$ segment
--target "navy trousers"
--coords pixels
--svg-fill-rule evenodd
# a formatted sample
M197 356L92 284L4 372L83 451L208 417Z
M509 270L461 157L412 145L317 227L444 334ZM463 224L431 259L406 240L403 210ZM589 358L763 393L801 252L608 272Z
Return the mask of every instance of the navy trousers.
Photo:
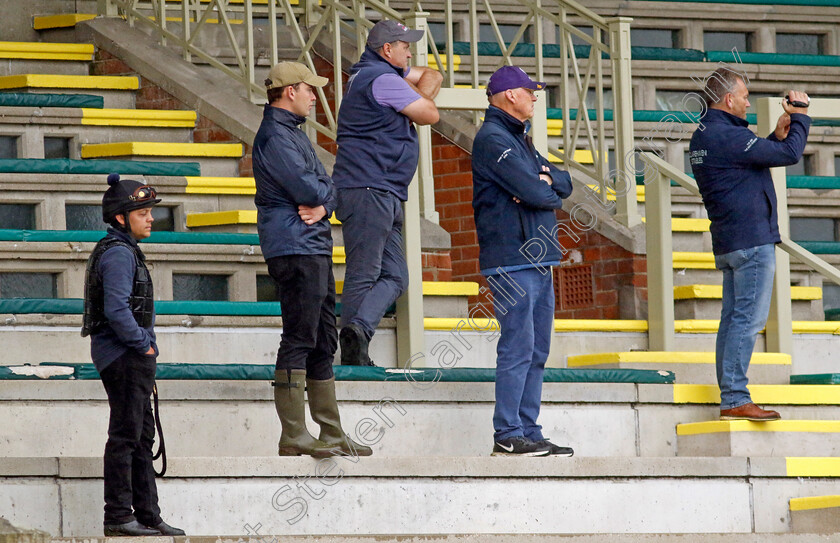
M343 292L341 298L342 307L341 326L356 324L362 328L368 339L372 337L379 322L387 310L408 287L408 271L403 251L402 238L403 214L402 203L393 193L371 188L339 189L336 217L341 221L346 253L346 266Z

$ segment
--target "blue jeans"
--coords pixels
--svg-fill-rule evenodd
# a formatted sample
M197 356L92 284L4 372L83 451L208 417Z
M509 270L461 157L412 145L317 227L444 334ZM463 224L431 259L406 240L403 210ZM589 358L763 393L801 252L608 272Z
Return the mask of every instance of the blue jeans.
M500 336L497 348L497 362L495 388L494 439L498 441L516 436L523 436L535 441L543 439L540 425L536 423L540 410L543 375L553 333L554 297L552 274L544 268L545 274L534 268L491 276L487 279L492 293L496 317L500 325Z
M746 375L757 335L764 328L768 315L772 292L772 286L775 270L775 244L766 244L715 256L716 267L723 272L723 301L720 324L716 342L716 368L721 397L721 409L730 409L752 402L747 386L748 380Z
M402 245L403 212L401 202L393 193L371 188L339 189L336 217L341 221L346 253L346 265L343 292L341 298L341 325L356 324L363 329L368 339L372 337L379 322L387 310L408 287L408 271Z

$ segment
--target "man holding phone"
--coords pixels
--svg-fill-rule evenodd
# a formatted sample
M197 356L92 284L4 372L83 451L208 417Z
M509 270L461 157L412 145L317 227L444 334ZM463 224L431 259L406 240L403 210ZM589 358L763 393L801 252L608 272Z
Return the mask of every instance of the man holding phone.
M719 68L708 79L704 90L708 108L691 140L689 149L691 166L709 218L716 268L723 272L723 303L716 345L716 367L721 396L720 420L768 421L781 419L778 412L761 408L753 403L747 387L747 371L757 335L765 326L769 310L775 267L775 245L781 241L778 226L776 193L769 168L796 164L802 157L811 121L807 114L809 102L807 94L800 91L789 91L782 103L785 112L779 119L775 130L765 140L749 130L746 115L749 93L743 76L727 68Z

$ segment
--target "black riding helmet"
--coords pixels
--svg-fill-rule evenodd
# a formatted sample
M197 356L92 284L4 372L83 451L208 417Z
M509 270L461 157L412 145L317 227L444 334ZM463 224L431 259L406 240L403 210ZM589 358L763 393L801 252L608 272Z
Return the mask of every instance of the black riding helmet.
M107 180L109 187L103 195L102 204L103 221L110 225L118 214L125 214L131 211L154 206L162 200L156 198L157 194L154 188L135 180L125 179L121 180L119 174L113 173L108 176Z

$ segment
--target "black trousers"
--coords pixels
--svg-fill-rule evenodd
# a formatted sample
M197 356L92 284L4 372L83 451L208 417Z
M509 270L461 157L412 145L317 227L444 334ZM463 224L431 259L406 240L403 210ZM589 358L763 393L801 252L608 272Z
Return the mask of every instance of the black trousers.
M142 355L130 350L114 361L101 372L101 378L107 394L110 410L108 436L104 456L104 525L128 523L135 519L146 526L155 526L161 522L152 456L155 429L150 400L154 385L156 365L155 357Z
M332 267L332 257L324 255L290 255L266 259L269 273L278 286L283 322L283 330L276 361L276 369L297 370L306 370L308 378L316 380L330 379L334 375L332 366L337 346L337 336L335 311L336 301L335 284Z

